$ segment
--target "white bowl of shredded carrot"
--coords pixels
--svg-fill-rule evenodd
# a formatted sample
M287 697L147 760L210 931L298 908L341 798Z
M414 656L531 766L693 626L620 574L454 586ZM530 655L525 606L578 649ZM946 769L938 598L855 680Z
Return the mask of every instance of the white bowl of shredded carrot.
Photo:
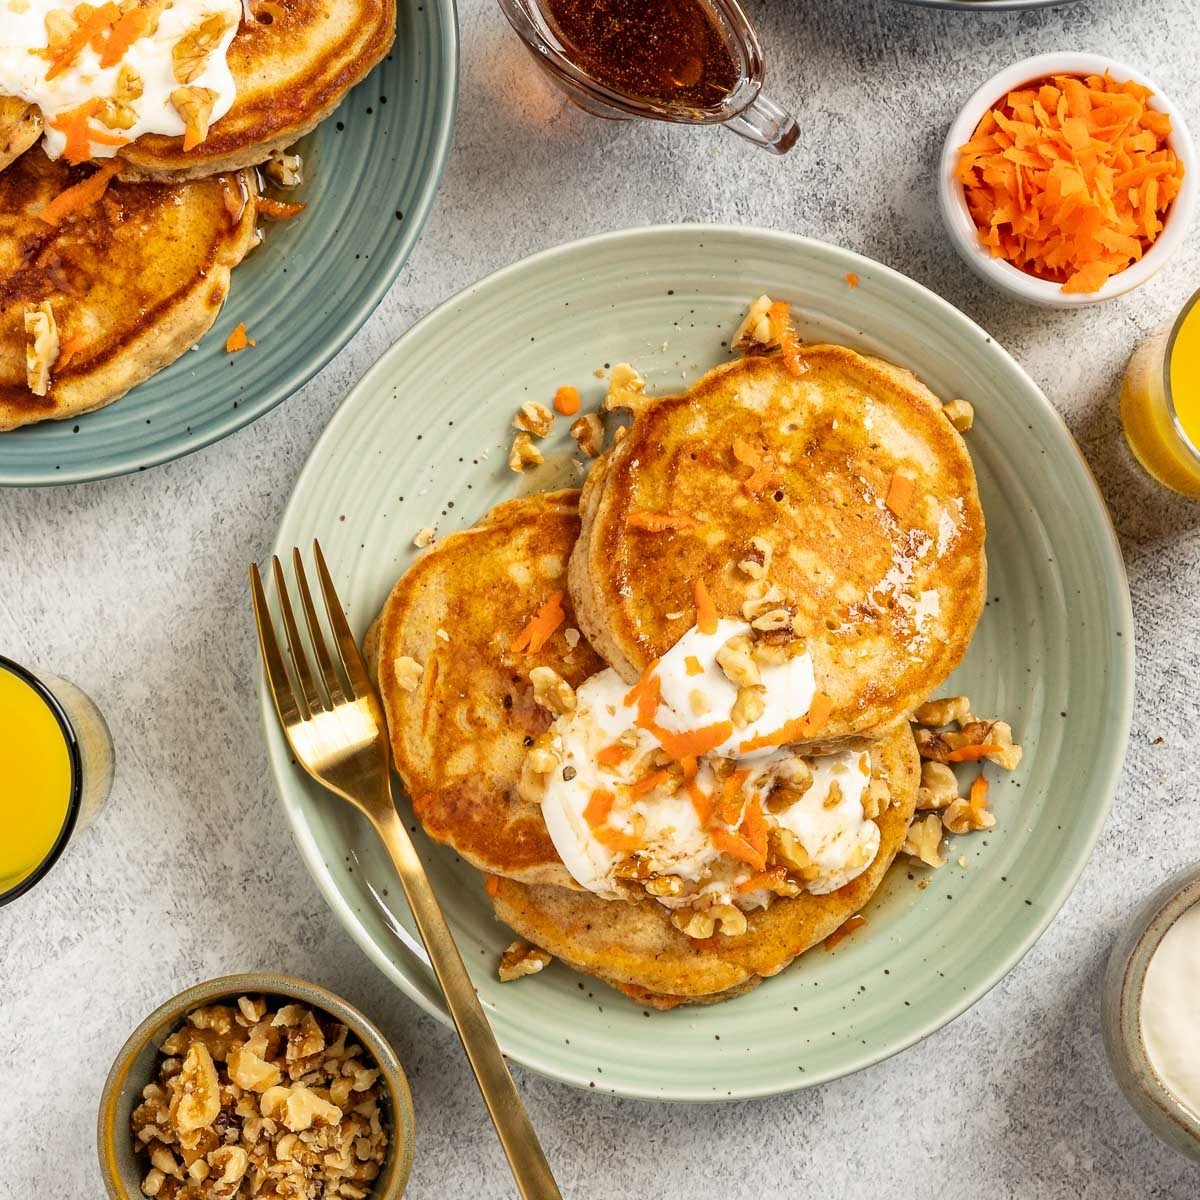
M1142 73L1098 54L1053 53L1026 59L995 75L973 95L949 130L941 158L938 200L951 241L969 266L982 278L1019 299L1044 306L1069 307L1094 304L1128 292L1153 276L1183 242L1195 208L1200 171L1192 141L1178 108Z

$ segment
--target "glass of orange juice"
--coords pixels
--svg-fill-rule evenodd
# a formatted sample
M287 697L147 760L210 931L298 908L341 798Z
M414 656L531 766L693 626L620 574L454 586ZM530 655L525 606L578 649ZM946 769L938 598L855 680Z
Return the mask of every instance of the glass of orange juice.
M1160 483L1186 496L1200 499L1200 290L1184 306L1179 315L1149 335L1136 349L1127 366L1121 390L1121 418L1128 445L1143 467Z
M86 828L101 808L111 789L114 760L111 737L101 714L89 697L71 682L45 673L37 675L0 655L0 906L27 892L49 872L74 833Z

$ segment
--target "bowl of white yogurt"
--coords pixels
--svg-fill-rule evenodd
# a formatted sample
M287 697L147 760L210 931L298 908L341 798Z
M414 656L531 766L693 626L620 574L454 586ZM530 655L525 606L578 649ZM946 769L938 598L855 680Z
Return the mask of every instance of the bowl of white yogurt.
M1102 1022L1106 1051L1117 1082L1133 1107L1156 1135L1173 1148L1200 1163L1200 863L1173 876L1147 899L1114 945L1103 983Z

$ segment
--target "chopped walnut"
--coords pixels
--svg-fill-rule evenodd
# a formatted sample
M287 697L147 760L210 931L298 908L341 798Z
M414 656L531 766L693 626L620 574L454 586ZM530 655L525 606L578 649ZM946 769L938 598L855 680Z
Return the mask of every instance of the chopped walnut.
M751 578L757 580L765 579L770 568L773 555L772 545L763 537L755 536L750 539L750 544L738 566L739 570Z
M706 911L718 924L719 932L726 936L738 936L747 932L747 921L744 911L731 904L718 904L711 907Z
M799 839L790 830L780 827L771 830L769 837L770 861L781 864L804 879L813 873L812 859Z
M759 667L753 656L753 645L750 638L744 635L738 635L726 641L717 652L715 658L717 664L730 682L739 687L757 686L762 683Z
M744 354L750 351L766 349L773 345L775 340L769 313L772 301L765 293L752 302L743 320L735 332L731 347L737 352Z
M683 881L680 877L672 875L661 875L650 879L644 884L646 892L655 897L673 897L682 894L683 888Z
M702 716L711 712L711 703L706 693L701 689L692 689L689 693L689 708L693 715Z
M184 123L185 127L183 146L185 151L195 148L206 139L217 94L214 90L202 87L186 86L173 90L170 94L170 102Z
M581 452L588 457L597 457L602 452L605 432L602 417L594 412L578 417L569 428L570 434L576 441Z
M550 954L522 940L517 940L510 944L501 956L498 973L501 982L509 982L542 971L553 959Z
M768 640L761 638L756 640L752 652L755 661L761 666L776 666L785 664L793 658L804 654L808 650L804 640L789 637L781 640L775 638Z
M775 815L784 812L801 799L812 785L812 770L803 759L797 758L793 760L790 777L773 788L767 797L765 804L767 811Z
M753 629L763 632L785 632L790 635L792 631L793 614L787 607L779 607L770 609L750 621Z
M970 713L970 702L967 696L953 696L930 701L918 707L913 715L913 720L919 725L927 727L941 727L964 721Z
M943 405L942 412L958 432L965 433L973 427L974 413L973 406L967 401L960 399L955 399Z
M219 43L227 28L226 18L220 14L205 16L201 23L184 36L172 47L172 63L175 80L182 84L189 84L204 71L209 56Z
M612 369L607 393L604 402L605 410L627 409L636 413L647 405L648 399L645 395L646 382L634 368L627 363L617 363Z
M544 457L534 443L529 433L522 431L517 434L512 444L508 458L508 467L515 472L521 473L530 466L538 465L544 462Z
M419 686L423 673L423 666L411 656L403 655L396 658L394 662L394 673L397 684L404 692L415 692Z
M435 539L436 534L434 529L429 527L424 527L417 532L413 538L413 545L418 548L425 548L432 544Z
M545 438L551 431L554 421L554 414L549 408L539 402L530 400L522 404L513 418L513 427L539 438Z
M362 1047L350 1039L346 1027L299 1004L289 1003L270 1014L263 998L240 997L236 1006L211 1005L194 1011L162 1044L187 1049L182 1062L174 1052L160 1061L157 1080L147 1085L130 1121L135 1148L150 1160L142 1185L143 1194L166 1200L250 1200L254 1197L300 1200L334 1200L367 1196L386 1156L389 1138L378 1070L362 1059Z
M954 799L942 814L942 822L948 832L958 835L993 828L996 823L995 815L987 808L987 787L981 775L967 797Z
M945 865L945 860L940 853L940 847L944 832L942 822L936 813L931 813L925 817L914 820L910 826L902 848L903 852L916 858L925 864L936 869Z
M280 150L274 150L263 168L264 172L269 180L278 187L288 189L300 186L303 182L303 160L301 155Z
M558 754L554 749L552 739L546 735L542 735L529 749L526 756L526 762L531 771L539 775L549 775L559 767L561 761Z
M743 616L747 621L751 621L779 607L784 598L783 594L778 587L773 584L768 584L765 580L758 582L754 593L743 602L742 609Z
M736 729L745 729L761 718L766 710L765 699L766 688L760 684L753 686L743 686L739 688L729 717Z
M689 938L696 940L702 940L712 936L716 926L715 916L709 910L697 911L689 909L679 909L671 912L670 919L672 926Z
M945 808L958 798L958 782L953 770L946 764L935 761L924 761L921 767L921 776L916 805L918 810L940 810Z
M96 118L110 129L129 129L137 122L137 114L132 104L143 95L144 87L142 76L133 68L123 63L118 72L112 97L103 100Z
M42 301L38 306L26 308L24 315L24 327L26 338L26 377L28 389L35 395L46 396L50 388L51 372L59 357L60 349L60 338L52 307L49 301Z
M862 799L862 806L865 819L870 820L877 820L888 808L891 801L890 790L885 780L873 777L864 792Z
M535 702L556 716L574 711L576 704L576 696L572 687L552 668L545 666L537 666L530 671L529 678L533 688Z

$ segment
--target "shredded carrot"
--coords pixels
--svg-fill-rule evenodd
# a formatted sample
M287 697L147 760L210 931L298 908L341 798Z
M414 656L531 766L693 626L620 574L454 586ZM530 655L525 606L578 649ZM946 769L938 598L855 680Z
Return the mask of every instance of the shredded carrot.
M947 762L964 762L977 761L990 754L997 753L1003 750L1002 746L995 744L976 745L964 746L948 752L945 756Z
M696 782L692 780L687 782L686 789L690 800L695 811L701 827L707 829L713 815L713 797L702 790Z
M643 842L637 835L607 826L603 826L593 832L595 839L607 848L616 851L634 851L642 848Z
M718 828L711 832L711 841L717 850L747 863L756 871L764 871L766 864L765 853L761 853L741 834Z
M629 528L652 532L688 530L698 526L698 520L688 515L643 510L631 510L626 523Z
M602 765L615 766L624 761L631 752L631 748L624 744L617 742L601 749L596 756L596 761Z
M646 667L638 681L625 696L624 707L636 706L637 710L636 724L646 729L653 725L655 715L659 704L661 681L656 674L659 660L655 659Z
M768 845L768 826L758 796L756 795L750 798L746 805L740 829L741 834L765 863Z
M484 879L485 890L489 896L493 897L497 895L500 889L501 877L491 874L485 874Z
M88 43L101 39L120 18L120 8L110 0L89 13L81 12L83 5L77 5L73 13L78 23L76 28L65 40L60 48L51 51L52 59L45 77L47 81L52 80L69 68L75 59Z
M745 880L738 884L735 890L742 894L769 888L776 884L781 883L786 877L786 869L782 867L777 867L752 874Z
M79 333L65 337L61 342L59 355L55 365L55 372L58 376L79 354L87 344L87 338Z
M1170 116L1148 106L1153 93L1137 83L1094 76L1054 76L1005 95L986 113L968 142L960 147L956 174L982 242L991 254L1036 277L1062 284L1064 293L1093 293L1143 255L1156 240L1183 180L1184 166L1170 146Z
M293 218L305 210L304 203L285 202L261 196L257 199L257 209L260 214L272 220L285 220Z
M676 759L707 754L729 738L733 728L731 722L725 721L694 729L678 732L655 727L653 731L663 750L670 758Z
M784 364L788 371L795 376L803 375L808 368L802 357L799 339L791 320L789 304L783 301L776 301L769 307L768 316L775 339L779 344Z
M829 697L818 691L814 696L808 713L785 723L782 727L772 732L741 742L738 748L740 753L748 753L761 749L780 746L813 737L825 727L832 712L832 703Z
M97 50L100 66L107 69L117 65L133 43L143 36L148 26L150 14L149 8L137 7L122 14L103 37L102 44Z
M682 771L685 784L690 783L696 778L698 771L698 760L696 756L684 756L679 761Z
M249 347L257 345L254 339L249 338L244 323L239 323L226 339L225 348L228 353L237 353Z
M987 796L989 788L988 782L981 772L973 782L968 794L968 803L973 816L977 819L987 810Z
M720 800L716 812L718 817L727 824L733 825L737 824L743 808L741 793L742 787L751 772L747 769L739 769L730 774L722 783Z
M908 512L915 496L915 484L909 477L896 473L891 478L885 503L889 510L899 518L903 519Z
M125 165L118 159L114 158L105 163L86 179L62 191L47 204L38 215L39 219L51 226L58 226L67 215L81 211L95 204L104 194L111 180Z
M606 789L594 789L591 794L583 812L584 819L590 827L594 829L604 824L611 812L615 799L614 793Z
M638 797L648 794L661 784L667 782L670 778L670 773L664 770L659 770L647 774L634 781L629 787L630 796Z
M64 156L70 165L77 165L90 159L92 143L105 146L120 147L128 144L128 139L110 135L90 126L89 119L100 108L100 99L94 98L70 110L66 110L47 122L53 128L63 133L66 138Z
M521 631L510 645L510 650L515 653L537 653L544 647L565 619L563 607L564 592L560 590L552 594L535 615Z
M696 676L704 673L704 668L697 657L692 655L685 656L685 671L688 676Z
M848 273L845 277L846 282L851 289L856 289L860 281L859 276L855 273Z
M717 612L707 589L702 580L697 580L694 586L694 594L697 611L696 625L701 633L708 635L716 633L718 622Z
M553 404L556 411L563 415L570 416L578 412L581 402L580 390L572 386L561 386L556 390L553 400Z
M752 496L758 496L777 479L774 464L770 458L744 439L740 437L734 437L732 444L733 455L737 461L751 469L751 474L741 481L744 489Z

